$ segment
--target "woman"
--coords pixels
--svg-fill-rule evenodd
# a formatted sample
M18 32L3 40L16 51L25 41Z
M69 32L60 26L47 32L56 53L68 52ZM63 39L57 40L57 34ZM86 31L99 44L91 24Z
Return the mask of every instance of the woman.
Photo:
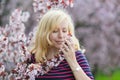
M34 44L32 45L30 57L27 61L27 64L23 62L24 63L19 63L16 68L16 69L13 70L9 77L10 80L24 80L28 79L33 80L94 80L94 79L90 70L90 68L85 56L84 55L81 51L80 46L79 48L79 43L74 33L74 28L72 20L69 14L67 14L64 10L56 9L51 9L44 15L40 21L36 34L34 41L33 40Z
M79 43L74 33L74 28L73 23L69 14L67 14L64 10L52 9L49 11L44 15L40 21L36 34L35 38L35 42L33 47L31 51L32 55L30 63L33 63L32 66L36 66L40 69L37 76L35 76L35 79L38 80L93 80L93 78L89 65L83 53L82 55L79 45Z

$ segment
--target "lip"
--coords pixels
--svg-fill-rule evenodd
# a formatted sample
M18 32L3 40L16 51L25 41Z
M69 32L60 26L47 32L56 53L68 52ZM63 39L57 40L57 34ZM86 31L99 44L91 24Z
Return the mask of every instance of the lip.
M65 41L56 41L57 44L61 44Z

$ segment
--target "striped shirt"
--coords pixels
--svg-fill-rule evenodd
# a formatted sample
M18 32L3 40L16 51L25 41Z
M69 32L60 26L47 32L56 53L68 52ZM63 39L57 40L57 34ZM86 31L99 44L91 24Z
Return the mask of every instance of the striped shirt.
M58 66L51 69L48 73L41 76L41 75L36 77L36 79L34 80L75 80L74 76L70 67L65 59L58 65ZM84 54L83 54L79 51L74 52L76 53L76 58L79 64L83 70L88 76L89 78L90 76L91 80L94 80L94 78L90 70L90 67L86 58ZM32 58L33 62L35 61L34 58Z

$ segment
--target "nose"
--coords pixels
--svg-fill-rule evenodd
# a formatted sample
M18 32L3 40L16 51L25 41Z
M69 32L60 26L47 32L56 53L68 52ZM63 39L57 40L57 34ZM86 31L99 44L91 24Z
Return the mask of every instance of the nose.
M63 38L63 32L61 31L59 31L58 36L59 38Z

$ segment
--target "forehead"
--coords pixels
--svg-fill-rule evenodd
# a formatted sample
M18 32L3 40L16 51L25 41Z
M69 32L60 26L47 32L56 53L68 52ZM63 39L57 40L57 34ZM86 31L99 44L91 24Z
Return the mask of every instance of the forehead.
M66 21L62 21L61 23L57 24L55 28L57 29L60 28L68 28L68 22Z

